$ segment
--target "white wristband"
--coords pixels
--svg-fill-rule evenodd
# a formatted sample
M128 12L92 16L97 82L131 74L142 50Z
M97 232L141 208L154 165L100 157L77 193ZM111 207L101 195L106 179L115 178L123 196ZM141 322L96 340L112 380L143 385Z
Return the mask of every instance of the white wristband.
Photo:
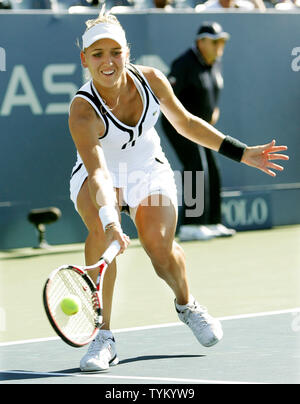
M117 223L115 224L120 225L119 220L119 216L117 210L113 207L108 205L104 205L106 206L101 207L99 211L99 216L105 233L106 227L107 225L113 223Z

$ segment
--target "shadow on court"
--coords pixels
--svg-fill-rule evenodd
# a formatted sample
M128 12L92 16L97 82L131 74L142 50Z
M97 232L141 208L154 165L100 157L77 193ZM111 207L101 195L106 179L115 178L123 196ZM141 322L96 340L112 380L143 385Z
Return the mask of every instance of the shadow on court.
M51 377L51 373L45 374L36 373L29 371L20 370L18 369L19 370L14 370L10 372L3 372L0 376L0 381L16 382L18 381L21 383L25 384L30 380L42 379L49 378ZM57 378L58 376L54 374L53 375L52 377ZM70 372L68 369L68 373L76 373L74 372ZM77 371L80 372L80 370L78 367ZM63 374L62 376L59 377L63 377ZM65 375L68 376L70 375Z
M0 380L4 380L9 381L17 380L21 381L22 379L26 384L26 380L30 380L47 378L52 377L56 378L59 377L68 377L73 374L79 375L83 376L79 367L75 368L64 369L42 373L36 373L30 370L23 370L19 369L13 370L8 373L0 373ZM131 363L139 361L146 361L153 360L155 361L163 359L167 359L167 360L179 358L193 358L204 357L205 355L146 355L142 356L139 356L122 360L119 363L119 367L123 364ZM103 371L98 375L103 374L108 374L110 371ZM96 372L92 374L98 374ZM53 374L51 377L51 372Z
M136 362L141 361L157 360L166 359L171 360L169 359L184 358L195 358L204 357L207 355L145 355L143 356L139 356L122 360L119 363L119 365Z

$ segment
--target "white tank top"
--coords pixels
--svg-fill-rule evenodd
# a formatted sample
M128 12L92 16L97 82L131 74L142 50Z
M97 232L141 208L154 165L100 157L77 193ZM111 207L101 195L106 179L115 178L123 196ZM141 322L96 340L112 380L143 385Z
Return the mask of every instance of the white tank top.
M123 172L130 173L135 170L146 170L153 162L155 158L168 164L165 156L162 150L159 136L154 127L158 119L160 111L160 105L143 74L133 65L128 65L126 69L128 73L133 80L143 102L143 112L136 126L129 126L123 123L116 118L109 109L97 91L91 80L81 87L74 98L79 97L83 98L90 103L98 115L103 120L105 127L105 132L103 136L99 137L99 141L103 149L108 169L111 173L115 187L120 187L124 186L122 178L126 181ZM77 151L77 160L73 173L79 165L83 164L79 154Z

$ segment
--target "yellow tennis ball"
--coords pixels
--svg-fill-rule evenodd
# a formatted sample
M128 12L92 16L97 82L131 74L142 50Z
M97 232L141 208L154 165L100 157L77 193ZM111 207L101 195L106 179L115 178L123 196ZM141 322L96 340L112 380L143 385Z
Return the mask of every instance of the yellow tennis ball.
M81 308L81 304L80 300L77 296L73 295L71 295L66 297L61 301L60 305L62 310L66 315L71 316L77 314Z

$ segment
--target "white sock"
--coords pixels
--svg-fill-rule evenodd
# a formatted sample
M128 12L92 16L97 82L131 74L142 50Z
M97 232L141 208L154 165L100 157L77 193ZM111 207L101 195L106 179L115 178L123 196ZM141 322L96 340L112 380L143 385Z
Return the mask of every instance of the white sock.
M111 331L109 330L101 330L98 332L102 334L100 335L102 335L104 339L113 338L113 335Z
M183 311L188 307L193 305L195 299L194 298L191 294L189 297L189 300L187 304L183 305L181 305L177 304L177 301L176 304L176 306L179 311Z

